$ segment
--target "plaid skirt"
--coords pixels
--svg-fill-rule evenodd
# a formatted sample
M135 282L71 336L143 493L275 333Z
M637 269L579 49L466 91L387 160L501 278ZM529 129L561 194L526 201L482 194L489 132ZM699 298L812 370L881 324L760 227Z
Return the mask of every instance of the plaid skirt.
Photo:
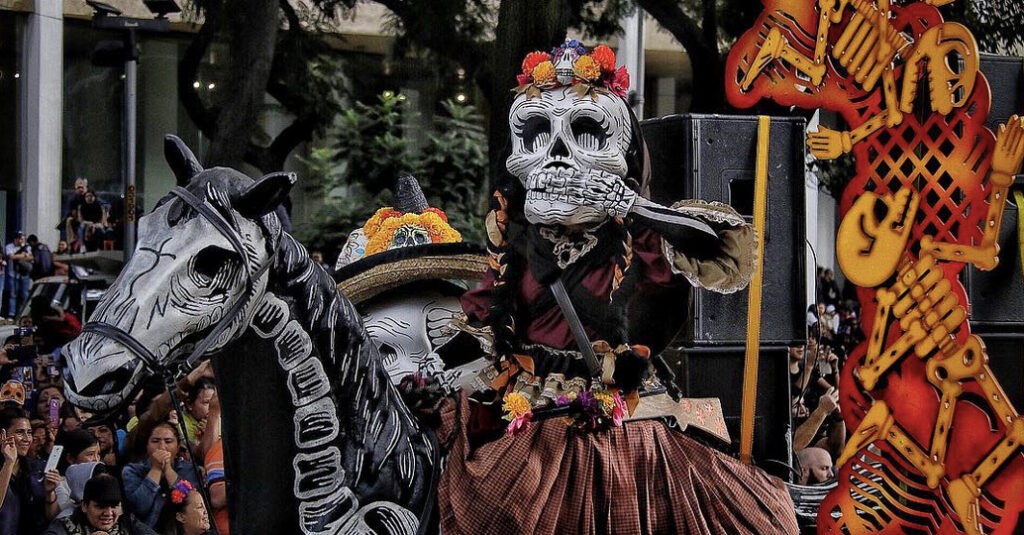
M730 534L798 534L794 505L782 481L702 444L658 420L627 422L623 427L597 432L584 432L567 426L560 418L532 423L512 436L481 443L472 439L472 430L479 427L465 395L459 402L451 401L444 406L439 434L442 444L449 444L449 455L440 481L438 498L442 533L449 534Z

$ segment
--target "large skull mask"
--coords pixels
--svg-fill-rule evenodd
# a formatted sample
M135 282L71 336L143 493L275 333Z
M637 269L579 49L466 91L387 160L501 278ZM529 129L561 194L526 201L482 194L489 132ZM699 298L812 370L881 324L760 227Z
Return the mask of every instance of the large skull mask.
M594 190L593 177L613 175L621 179L626 176L628 166L626 156L633 135L630 111L625 101L617 96L600 93L593 100L589 94L582 97L571 87L542 91L540 97L529 98L524 94L519 95L513 103L510 113L510 121L513 149L506 162L507 170L518 179L526 190L524 213L528 221L534 224L557 225L575 225L599 223L608 218L608 212L569 201L575 192Z

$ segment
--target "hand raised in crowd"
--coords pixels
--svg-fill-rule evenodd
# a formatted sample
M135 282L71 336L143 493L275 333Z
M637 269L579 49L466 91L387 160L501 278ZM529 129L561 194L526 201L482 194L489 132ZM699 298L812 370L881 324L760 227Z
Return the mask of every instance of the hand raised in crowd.
M819 407L827 412L825 413L830 413L838 409L839 405L838 404L839 393L836 388L832 387L824 394L819 399Z
M189 385L194 385L202 377L214 378L214 373L210 361L206 360L201 363L187 375L187 381Z
M150 461L152 469L159 469L162 471L166 469L172 462L172 455L170 452L162 450L157 450L152 453L150 457Z
M44 489L48 494L55 491L61 481L61 477L59 473L56 469L51 469L45 473L44 478Z
M0 429L0 447L5 463L13 462L17 460L17 447L15 443L15 438L12 436L8 436L6 430Z

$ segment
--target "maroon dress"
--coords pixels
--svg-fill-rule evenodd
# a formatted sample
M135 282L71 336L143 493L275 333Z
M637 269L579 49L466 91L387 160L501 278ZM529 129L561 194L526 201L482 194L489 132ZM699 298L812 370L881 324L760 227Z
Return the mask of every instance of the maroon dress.
M663 534L667 533L750 534L798 533L793 504L782 481L704 445L660 420L633 421L603 431L585 431L569 426L560 418L534 422L514 435L481 441L488 430L505 428L496 406L481 405L465 396L444 406L439 439L449 446L450 454L438 489L442 531L447 534L570 533ZM639 292L688 283L671 266L658 235L648 231L638 233L633 240L633 267L641 269L634 291ZM520 331L525 343L560 350L576 348L573 336L556 303L544 310L531 309L530 323ZM581 283L594 297L609 296L615 267L614 257L588 271ZM469 317L484 320L489 315L493 281L489 279L463 297L463 307ZM520 301L533 304L548 292L527 269L519 285ZM592 341L601 339L600 333L587 329Z

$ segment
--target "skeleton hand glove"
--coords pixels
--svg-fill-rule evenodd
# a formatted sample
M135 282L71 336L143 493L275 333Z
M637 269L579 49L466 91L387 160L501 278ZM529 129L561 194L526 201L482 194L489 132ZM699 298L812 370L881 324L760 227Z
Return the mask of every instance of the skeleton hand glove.
M590 207L606 213L612 217L623 217L628 214L636 201L638 195L625 184L620 176L600 170L592 170L586 175L573 170L566 169L568 177L565 184L568 203Z

